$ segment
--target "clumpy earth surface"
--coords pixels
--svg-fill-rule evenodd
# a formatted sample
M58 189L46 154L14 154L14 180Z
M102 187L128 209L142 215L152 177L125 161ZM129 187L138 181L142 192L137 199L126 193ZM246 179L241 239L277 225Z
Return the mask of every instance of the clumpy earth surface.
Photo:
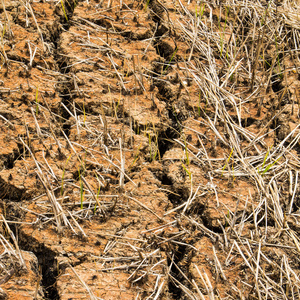
M1 0L0 7L0 286L0 299L252 299L298 299L300 286L300 198L299 194L300 148L299 108L300 100L300 3L296 0L271 1L119 0L53 1Z

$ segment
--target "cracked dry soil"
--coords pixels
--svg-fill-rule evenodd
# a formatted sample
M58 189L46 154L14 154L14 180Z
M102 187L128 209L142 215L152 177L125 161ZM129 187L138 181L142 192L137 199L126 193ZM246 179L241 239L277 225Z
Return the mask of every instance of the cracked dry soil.
M270 2L258 1L157 1L108 0L68 1L19 1L5 0L0 3L1 55L0 80L0 200L1 228L0 299L299 299L299 207L300 203L298 182L300 145L299 120L300 73L299 46L299 3L295 1Z

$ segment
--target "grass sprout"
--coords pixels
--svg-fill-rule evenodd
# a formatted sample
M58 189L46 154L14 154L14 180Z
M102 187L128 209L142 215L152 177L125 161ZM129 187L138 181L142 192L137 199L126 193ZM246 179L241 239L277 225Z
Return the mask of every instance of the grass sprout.
M68 23L68 18L65 8L63 1L64 0L59 1L61 2L62 9L66 20Z

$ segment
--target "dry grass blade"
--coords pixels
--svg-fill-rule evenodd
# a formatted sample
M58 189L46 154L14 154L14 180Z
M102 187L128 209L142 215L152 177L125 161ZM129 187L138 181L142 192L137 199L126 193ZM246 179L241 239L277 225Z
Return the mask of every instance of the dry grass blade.
M78 280L87 291L91 300L96 300L100 298L96 297L88 286L80 277L74 268L69 264L69 268L71 269Z
M20 251L18 243L14 234L11 230L6 220L2 214L1 216L3 221L5 225L6 229L8 232L15 246L16 251L15 252L18 258L20 263L20 267L24 269L26 269L26 266L23 258L22 255L21 251Z
M142 207L146 210L153 214L155 217L159 219L159 221L164 221L163 218L162 218L158 215L152 210L138 200L132 197L125 194L124 195L125 197L133 201L138 204L138 205Z

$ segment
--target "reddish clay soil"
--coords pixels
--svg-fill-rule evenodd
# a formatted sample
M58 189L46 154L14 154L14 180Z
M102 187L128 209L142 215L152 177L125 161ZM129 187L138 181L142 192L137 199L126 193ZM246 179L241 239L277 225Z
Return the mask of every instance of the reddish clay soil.
M21 1L3 0L0 4L0 142L0 258L0 299L252 299L298 299L300 286L300 219L299 172L300 34L299 1L208 1L164 0L136 1L131 0L43 1Z

